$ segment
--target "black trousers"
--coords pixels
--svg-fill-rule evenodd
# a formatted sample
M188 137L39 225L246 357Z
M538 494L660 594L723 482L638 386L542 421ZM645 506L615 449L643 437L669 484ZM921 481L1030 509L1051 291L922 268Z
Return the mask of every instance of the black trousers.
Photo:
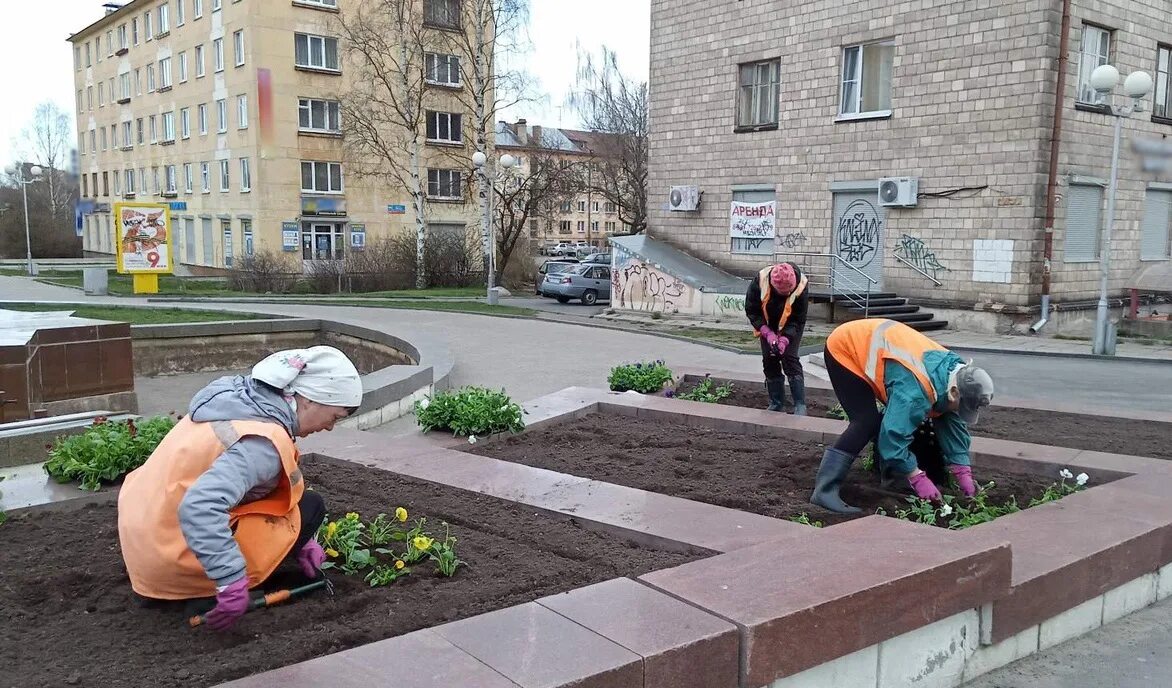
M296 556L308 541L314 537L326 518L326 508L323 497L315 491L305 490L298 506L301 518L301 528L297 539L293 547L283 563L295 562Z
M762 353L764 376L768 379L802 376L803 370L799 354L800 345L804 328L799 328L796 338L791 341L784 354L778 357L763 337L759 339Z
M876 405L877 399L868 382L849 370L834 358L828 348L824 352L824 361L834 391L848 418L848 427L834 442L833 447L855 457L877 436L882 420L882 415Z

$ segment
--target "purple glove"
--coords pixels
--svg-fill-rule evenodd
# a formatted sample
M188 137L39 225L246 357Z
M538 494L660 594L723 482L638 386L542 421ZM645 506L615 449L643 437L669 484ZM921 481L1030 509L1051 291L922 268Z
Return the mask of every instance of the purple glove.
M778 336L768 326L764 325L757 332L763 337L771 349L776 349L778 342Z
M248 576L244 576L216 594L216 607L205 615L205 624L214 630L223 631L230 629L246 612L250 604Z
M917 496L921 499L937 502L942 501L942 497L940 492L936 486L924 472L919 472L906 478Z
M949 466L949 470L956 481L962 493L967 497L971 497L975 496L977 489L972 476L971 467L966 465L956 465L954 464Z
M782 336L777 336L774 345L774 349L778 357L783 356L789 344L789 340L788 337Z
M312 579L317 577L318 572L323 564L326 560L326 554L321 546L316 540L311 538L302 548L298 553L297 559L302 571L306 577Z

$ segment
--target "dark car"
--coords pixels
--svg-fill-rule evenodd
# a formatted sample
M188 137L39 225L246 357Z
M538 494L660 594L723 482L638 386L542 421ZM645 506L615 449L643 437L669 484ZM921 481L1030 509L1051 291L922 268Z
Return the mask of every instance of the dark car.
M594 253L585 257L582 261L583 263L609 265L611 264L611 253Z

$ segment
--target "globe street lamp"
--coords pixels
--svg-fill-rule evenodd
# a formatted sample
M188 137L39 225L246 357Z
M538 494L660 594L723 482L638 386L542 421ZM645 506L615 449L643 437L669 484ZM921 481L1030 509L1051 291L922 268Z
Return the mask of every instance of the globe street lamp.
M485 153L478 151L472 155L471 161L474 167L482 176L482 181L487 191L487 195L482 222L483 233L486 238L487 274L487 303L494 306L499 301L495 286L495 248L494 225L492 213L493 197L495 193L495 173L489 169L488 158ZM500 157L498 162L500 167L507 172L516 166L518 161L512 155L506 154Z
M31 238L27 196L27 185L39 179L42 173L42 168L37 165L29 166L28 171L31 177L26 178L24 162L9 167L9 172L21 186L23 199L26 241L27 273L31 277L36 274L31 251Z
M1112 234L1115 214L1118 169L1121 140L1122 120L1134 113L1143 111L1143 98L1152 91L1153 81L1150 75L1142 71L1134 71L1124 80L1124 92L1131 100L1130 104L1119 107L1110 102L1112 93L1119 81L1120 74L1116 68L1110 65L1102 65L1093 70L1090 81L1092 88L1103 97L1106 112L1114 117L1114 132L1111 167L1108 190L1107 211L1104 221L1103 234L1100 251L1100 293L1097 307L1093 349L1094 354L1105 355L1114 349L1113 342L1109 345L1108 303L1107 298Z

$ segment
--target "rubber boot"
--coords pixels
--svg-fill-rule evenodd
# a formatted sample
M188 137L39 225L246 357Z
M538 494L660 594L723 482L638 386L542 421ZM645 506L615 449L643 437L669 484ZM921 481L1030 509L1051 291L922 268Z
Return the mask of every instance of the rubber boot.
M804 379L804 375L795 375L789 377L789 383L794 403L793 415L798 416L803 416L807 415L806 401Z
M861 509L847 505L843 502L839 495L840 488L850 470L855 457L829 446L825 451L817 473L814 490L810 500L814 504L818 505L838 513L860 513Z
M779 377L777 378L767 378L766 383L766 387L769 397L769 404L766 410L778 412L783 411L785 400L785 377Z

